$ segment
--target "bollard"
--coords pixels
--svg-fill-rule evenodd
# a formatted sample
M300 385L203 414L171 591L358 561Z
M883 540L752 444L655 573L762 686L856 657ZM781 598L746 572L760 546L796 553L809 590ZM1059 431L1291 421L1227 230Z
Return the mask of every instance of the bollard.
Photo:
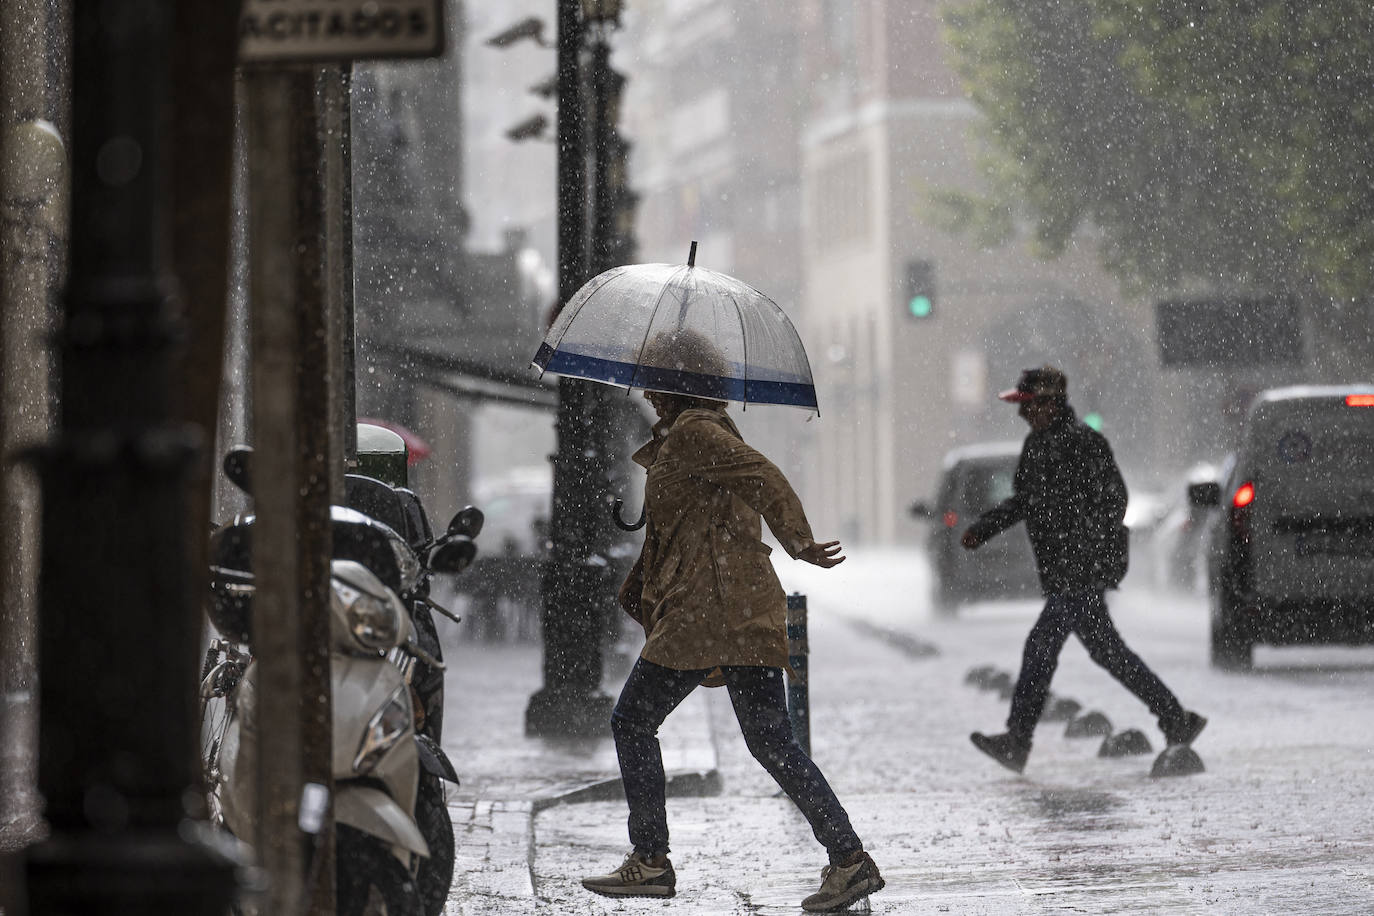
M787 692L788 715L796 739L803 752L810 756L808 665L809 648L807 630L807 600L805 595L795 592L787 597L786 631L787 635L790 672L788 677Z

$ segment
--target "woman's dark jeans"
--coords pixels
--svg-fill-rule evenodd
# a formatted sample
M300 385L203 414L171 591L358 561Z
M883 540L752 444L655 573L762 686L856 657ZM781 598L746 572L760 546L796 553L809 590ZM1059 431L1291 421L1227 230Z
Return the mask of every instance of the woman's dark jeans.
M820 771L798 746L787 713L782 669L756 666L723 667L727 689L748 748L805 816L818 840L826 849L832 862L842 861L863 847L845 811ZM665 778L657 733L660 725L711 669L676 671L639 658L628 677L612 715L611 723L629 810L629 838L635 850L647 858L670 850L665 801Z

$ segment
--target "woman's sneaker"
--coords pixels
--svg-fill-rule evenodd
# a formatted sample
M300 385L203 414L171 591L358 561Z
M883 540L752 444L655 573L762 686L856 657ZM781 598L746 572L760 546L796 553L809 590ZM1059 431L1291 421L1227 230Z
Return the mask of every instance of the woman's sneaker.
M645 897L668 898L675 896L675 873L672 865L666 856L661 857L662 863L658 867L636 852L631 852L620 867L608 874L584 878L581 883L585 889L601 895L613 897Z
M842 909L859 899L882 889L886 885L877 867L867 852L860 851L845 864L826 866L822 871L822 883L819 890L802 901L802 909L808 912L826 912Z

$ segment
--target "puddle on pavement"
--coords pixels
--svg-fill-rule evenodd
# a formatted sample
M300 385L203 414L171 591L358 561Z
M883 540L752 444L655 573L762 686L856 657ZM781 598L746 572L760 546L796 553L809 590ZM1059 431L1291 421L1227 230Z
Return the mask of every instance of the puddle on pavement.
M1113 793L1083 789L1054 789L1045 790L1030 796L1027 800L1040 818L1056 822L1056 826L1066 829L1101 829L1120 827L1119 823L1106 817L1122 806L1124 801Z

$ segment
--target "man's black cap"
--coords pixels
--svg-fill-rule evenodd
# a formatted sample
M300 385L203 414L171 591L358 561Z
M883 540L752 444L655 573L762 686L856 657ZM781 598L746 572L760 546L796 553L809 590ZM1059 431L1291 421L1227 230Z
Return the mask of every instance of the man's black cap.
M1041 367L1023 370L1015 387L998 394L999 399L1010 402L1023 402L1038 398L1046 398L1067 399L1067 379L1064 373L1053 366L1046 365Z

